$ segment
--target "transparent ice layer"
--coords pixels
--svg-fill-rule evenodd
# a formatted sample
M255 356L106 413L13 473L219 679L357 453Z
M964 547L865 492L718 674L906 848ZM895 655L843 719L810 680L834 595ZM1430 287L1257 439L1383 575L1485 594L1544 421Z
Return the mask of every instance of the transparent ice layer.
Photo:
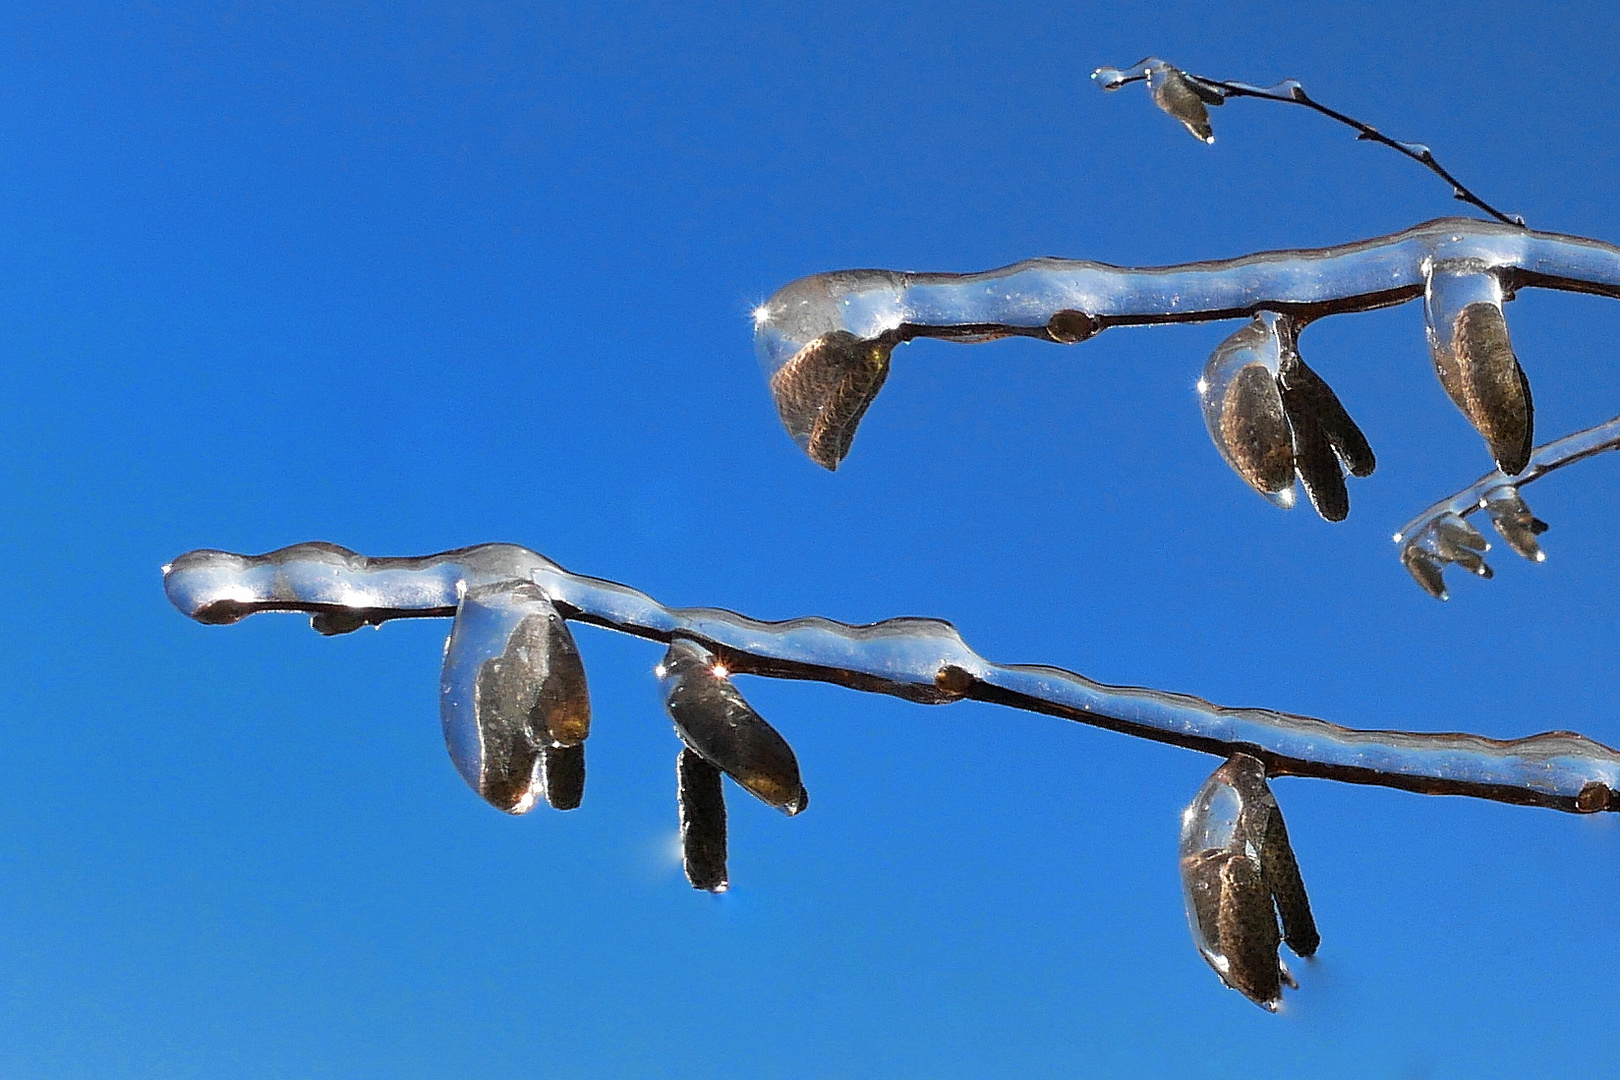
M1224 982L1270 1012L1278 1009L1283 984L1298 987L1277 954L1283 940L1302 958L1314 954L1320 940L1280 809L1266 782L1266 770L1258 759L1240 752L1216 770L1183 813L1180 864L1188 922L1197 949Z
M1211 438L1234 471L1266 498L1285 508L1292 506L1296 471L1317 511L1328 521L1344 520L1350 510L1344 472L1360 477L1371 475L1377 464L1369 444L1329 386L1305 363L1297 350L1298 327L1290 317L1264 311L1218 346L1196 386Z
M920 337L970 343L1020 335L1061 343L1079 343L1112 326L1254 318L1288 320L1294 336L1310 322L1330 315L1370 310L1426 297L1434 359L1443 383L1505 469L1520 463L1532 439L1529 387L1509 342L1500 304L1521 288L1542 287L1620 297L1620 248L1601 241L1468 218L1441 218L1392 235L1326 248L1273 251L1231 259L1152 268L1130 268L1089 261L1041 258L979 273L918 273L887 270L848 270L805 277L780 289L755 311L755 348L784 427L815 462L834 470L848 453L857 426L885 381L895 345Z
M331 634L403 617L455 616L465 597L495 585L521 595L536 587L561 616L668 643L681 639L711 655L727 673L814 680L934 705L969 698L1055 716L1224 757L1240 752L1260 760L1268 775L1310 776L1436 794L1454 794L1575 812L1620 809L1611 794L1620 784L1620 753L1574 732L1552 732L1503 741L1470 734L1351 729L1317 719L1261 709L1224 708L1190 696L1147 689L1107 686L1057 667L994 664L975 653L948 622L907 617L858 627L814 617L769 623L713 608L673 609L627 586L571 573L537 553L515 545L489 544L417 558L368 558L335 545L310 542L253 557L206 549L181 556L164 569L165 591L179 611L203 623L226 624L263 610L308 613L315 628ZM502 628L481 642L468 622L460 647L487 656L506 655Z
M589 732L590 706L582 661L564 621L537 585L504 582L467 587L454 617L441 676L441 719L447 747L458 771L473 790L498 809L522 814L551 786L546 782L557 751L573 747L579 786L583 786L583 742Z
M1441 384L1454 403L1482 435L1501 470L1508 475L1518 474L1527 464L1532 445L1532 404L1529 384L1510 343L1503 309L1504 291L1499 274L1471 260L1437 261L1429 271L1424 299L1424 314L1433 363Z
M798 761L784 738L748 704L730 680L728 670L717 656L692 641L676 639L655 671L663 688L665 705L684 744L761 801L793 817L808 806L808 795L801 781Z

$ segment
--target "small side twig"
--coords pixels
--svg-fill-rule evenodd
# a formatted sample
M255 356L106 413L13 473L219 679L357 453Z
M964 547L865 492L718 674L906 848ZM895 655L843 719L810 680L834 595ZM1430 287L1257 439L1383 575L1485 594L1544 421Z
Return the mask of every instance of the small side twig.
M1456 199L1473 206L1504 224L1526 227L1522 217L1505 214L1480 198L1437 161L1428 145L1395 140L1370 125L1311 98L1297 80L1285 80L1271 87L1214 79L1184 71L1151 56L1126 70L1104 67L1097 69L1091 76L1107 91L1135 82L1148 82L1160 107L1185 124L1203 141L1213 142L1203 105L1221 105L1227 98L1246 97L1300 105L1356 130L1358 140L1380 143L1424 166L1449 184ZM1160 81L1168 84L1166 93L1153 83ZM1188 120L1201 114L1202 121Z
M1495 469L1466 488L1431 505L1393 535L1404 565L1423 589L1438 600L1449 600L1442 573L1444 566L1456 564L1484 579L1495 575L1482 556L1491 546L1466 517L1484 509L1509 547L1528 560L1540 563L1546 558L1536 538L1547 530L1547 524L1534 516L1520 494L1520 488L1551 473L1601 453L1620 449L1620 415L1610 420L1535 448L1526 467L1514 477Z

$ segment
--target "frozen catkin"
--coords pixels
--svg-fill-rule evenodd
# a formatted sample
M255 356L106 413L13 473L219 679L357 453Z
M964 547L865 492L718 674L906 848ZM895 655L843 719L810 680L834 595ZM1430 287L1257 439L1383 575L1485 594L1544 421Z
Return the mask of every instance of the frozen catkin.
M691 641L675 640L655 671L663 688L665 706L683 743L759 800L791 816L808 806L808 795L802 783L798 761L785 739L746 702L729 678L729 672L714 654Z
M1314 507L1328 521L1344 520L1350 509L1345 473L1359 477L1371 476L1377 463L1369 443L1326 382L1306 365L1297 348L1298 324L1287 315L1263 311L1216 348L1196 386L1211 438L1231 467L1258 492L1281 507L1292 507L1296 473Z
M491 805L510 813L525 813L540 795L553 794L552 805L567 809L578 805L583 785L583 743L590 729L590 706L583 664L569 629L546 595L532 583L515 582L481 585L466 589L453 621L441 676L441 722L452 761L468 785Z
M1225 984L1272 1012L1281 1004L1283 986L1298 987L1278 951L1284 941L1297 956L1314 955L1321 941L1279 806L1269 787L1262 762L1239 752L1215 771L1183 813L1180 849L1180 866L1188 921L1196 948Z

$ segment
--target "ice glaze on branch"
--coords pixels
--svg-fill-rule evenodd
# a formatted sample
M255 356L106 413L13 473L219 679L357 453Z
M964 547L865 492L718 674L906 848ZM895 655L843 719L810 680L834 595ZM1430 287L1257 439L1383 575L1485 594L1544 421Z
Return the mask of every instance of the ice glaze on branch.
M1466 517L1484 509L1503 538L1516 553L1534 562L1546 561L1536 537L1547 530L1547 524L1533 516L1520 494L1520 488L1552 472L1604 452L1620 448L1620 416L1541 446L1533 452L1525 469L1511 478L1499 470L1490 472L1470 486L1430 506L1394 535L1404 565L1423 589L1439 600L1450 599L1441 573L1445 565L1456 564L1481 577L1490 578L1494 574L1482 556L1491 546Z
M1478 208L1504 224L1524 226L1522 218L1506 215L1480 199L1437 161L1426 144L1396 141L1373 127L1310 98L1298 80L1285 80L1269 87L1212 79L1184 71L1157 57L1149 57L1124 70L1101 66L1091 76L1106 92L1134 82L1146 82L1156 105L1183 124L1190 133L1207 144L1215 141L1206 106L1219 106L1231 97L1248 97L1302 106L1356 130L1358 139L1386 145L1433 172L1451 186L1454 198Z
M455 652L517 662L517 641L556 638L546 613L663 642L687 641L715 660L713 675L745 674L820 681L933 705L971 698L1058 717L1225 757L1240 751L1261 760L1268 774L1305 776L1580 812L1620 809L1620 753L1574 732L1555 732L1502 741L1470 734L1359 730L1272 710L1223 708L1188 695L1102 684L1057 667L995 664L974 653L947 621L908 617L857 627L817 617L767 623L715 608L668 608L628 586L574 574L533 551L514 545L489 544L417 558L368 558L335 545L311 542L253 557L212 550L188 552L163 569L167 596L182 613L205 624L228 624L262 610L310 613L314 628L328 635L404 617L458 617L458 634L476 634L478 625L501 626L499 642L463 638ZM577 716L583 678L568 676L561 695L532 680L506 680L525 689L519 701ZM716 767L757 790L760 762L732 762L710 737L695 738L688 724L687 744ZM513 619L461 619L457 611L474 595L487 610L524 610L540 622L511 624ZM472 715L504 737L514 716L528 713L502 700L489 716ZM562 744L555 730L542 724L530 732L537 745ZM722 693L725 723L753 723ZM493 599L504 588L517 599L503 606ZM509 769L502 776L504 798L512 799ZM773 750L779 773L787 768L780 750ZM463 768L471 783L487 773ZM744 742L769 742L751 734Z
M1061 343L1080 343L1110 326L1212 321L1244 317L1287 322L1290 349L1308 323L1330 315L1371 310L1423 298L1432 362L1447 393L1480 432L1504 473L1523 469L1534 435L1530 388L1512 348L1502 307L1521 288L1542 287L1620 298L1620 248L1602 241L1465 218L1444 218L1391 235L1325 248L1270 251L1232 259L1134 269L1090 261L1040 258L981 273L920 273L867 269L817 274L784 286L755 311L755 347L784 427L815 462L834 470L847 454L858 423L887 378L893 347L919 337L971 343L1018 335ZM1283 478L1292 487L1292 470L1244 476L1275 501ZM1317 506L1328 518L1349 505L1319 483L1331 497ZM1286 433L1280 422L1261 424L1259 435L1276 440ZM1281 461L1280 448L1256 445L1256 456ZM1296 443L1287 456L1325 462ZM1254 417L1228 416L1238 431ZM1327 401L1324 382L1308 401ZM1353 452L1342 460L1359 476ZM1243 455L1223 444L1229 462ZM1329 424L1348 432L1336 413ZM1267 405L1252 394L1249 409ZM1327 483L1325 464L1314 478Z

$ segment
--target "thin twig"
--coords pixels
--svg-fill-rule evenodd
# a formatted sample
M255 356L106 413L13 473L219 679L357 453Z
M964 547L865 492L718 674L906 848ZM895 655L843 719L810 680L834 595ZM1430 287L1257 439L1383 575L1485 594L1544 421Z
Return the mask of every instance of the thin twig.
M1530 561L1541 562L1546 559L1536 539L1547 526L1531 515L1519 492L1524 486L1554 472L1601 453L1620 449L1620 415L1610 420L1550 442L1534 450L1526 467L1514 477L1495 469L1467 487L1431 505L1396 532L1392 540L1400 547L1402 560L1420 586L1437 599L1449 599L1441 572L1445 565L1457 564L1484 578L1494 575L1481 556L1491 547L1474 528L1463 520L1484 509L1510 547Z
M1526 227L1522 217L1503 213L1480 198L1437 161L1427 145L1394 140L1372 126L1310 98L1297 80L1286 80L1270 87L1214 79L1183 71L1182 76L1215 97L1213 105L1228 97L1249 97L1303 106L1355 130L1358 139L1385 145L1427 168L1449 184L1456 199L1473 206L1505 224ZM1094 75L1108 91L1135 82L1146 82L1150 76L1146 68L1164 62L1153 58L1147 58L1124 74L1109 68L1099 68Z

